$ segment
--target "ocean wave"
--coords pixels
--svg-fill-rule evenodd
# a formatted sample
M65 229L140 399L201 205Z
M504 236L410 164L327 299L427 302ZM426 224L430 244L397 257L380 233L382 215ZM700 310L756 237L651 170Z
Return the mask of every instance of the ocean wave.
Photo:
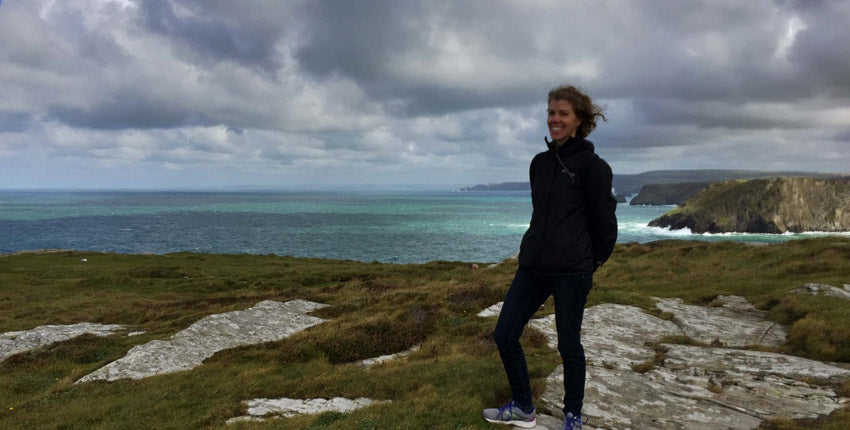
M522 229L526 229L531 225L528 223L489 223L488 226L493 227L501 227Z
M676 230L665 227L659 227L644 225L644 230L652 234L663 236L688 236L695 235L690 228L674 229Z

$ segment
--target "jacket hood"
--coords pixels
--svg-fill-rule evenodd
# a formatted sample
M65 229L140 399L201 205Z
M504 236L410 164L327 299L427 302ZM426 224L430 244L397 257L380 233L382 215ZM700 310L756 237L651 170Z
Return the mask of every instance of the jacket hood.
M549 150L558 151L562 155L568 155L583 150L588 150L591 152L595 152L595 148L592 142L586 139L577 137L569 137L565 143L559 148L554 141L549 141L548 137L544 137L544 140Z

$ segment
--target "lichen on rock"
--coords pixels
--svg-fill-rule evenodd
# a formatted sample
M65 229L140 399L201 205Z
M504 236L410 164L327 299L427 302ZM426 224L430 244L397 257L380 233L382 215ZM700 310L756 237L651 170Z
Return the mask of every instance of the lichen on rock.
M139 379L151 376L193 369L218 351L245 345L276 341L320 323L326 320L306 314L328 305L302 300L294 300L284 303L269 301L263 301L249 309L206 316L189 327L175 334L168 340L156 340L134 347L123 357L81 378L77 383L98 380L112 381L125 378Z
M120 325L112 324L108 325L86 322L67 325L44 325L29 330L8 332L0 334L0 362L12 355L32 350L58 342L65 341L86 334L91 334L97 336L109 336L125 328Z

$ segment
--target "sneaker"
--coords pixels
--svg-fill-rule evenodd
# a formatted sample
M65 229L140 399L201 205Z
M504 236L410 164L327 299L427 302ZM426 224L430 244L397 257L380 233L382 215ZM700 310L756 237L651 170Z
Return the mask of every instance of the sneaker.
M518 427L527 428L534 428L536 425L536 409L532 408L531 412L527 413L523 411L521 407L514 401L512 400L500 408L493 408L485 409L482 414L485 420L492 423L513 425Z
M565 416L563 425L561 430L582 430L582 423L587 423L588 419L585 415L584 418L581 414L575 415L569 411Z

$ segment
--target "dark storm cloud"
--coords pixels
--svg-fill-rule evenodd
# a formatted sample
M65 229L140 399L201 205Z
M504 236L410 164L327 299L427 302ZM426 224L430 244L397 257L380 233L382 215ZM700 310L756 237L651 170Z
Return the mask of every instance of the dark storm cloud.
M30 114L22 112L6 112L0 111L0 132L21 132L26 130L32 122L33 118Z
M48 107L49 116L75 127L110 130L116 130L132 128L169 128L173 127L216 124L205 113L186 109L173 101L163 100L153 100L148 93L140 89L136 91L120 92L111 96L109 100L103 101L92 108L85 108L56 105Z
M765 112L764 108L747 109L745 106L716 101L696 101L690 102L647 98L635 100L635 106L637 111L642 113L642 118L646 119L648 124L667 125L688 124L701 128L752 129L787 128L798 128L805 127L810 124L810 120L803 116L775 115L771 112Z
M376 98L399 102L403 113L417 115L499 106L512 107L533 103L547 87L566 80L583 84L602 97L739 103L756 100L779 102L817 96L831 90L832 97L846 95L850 88L850 56L840 55L850 41L850 26L844 25L850 15L845 4L824 2L800 12L786 4L761 2L724 2L701 5L679 2L597 3L591 11L559 3L547 8L490 1L485 9L475 2L455 2L439 5L404 2L358 2L324 1L309 3L306 14L311 25L307 30L308 42L298 51L297 58L306 72L320 76L340 75L353 79ZM485 66L486 58L470 58L477 73L472 78L455 80L399 71L399 61L438 58L452 48L434 43L447 34L462 48L478 44L483 48L470 52L509 60L526 79L509 80ZM595 61L599 69L596 76L582 76L559 69L566 61L585 58ZM496 90L479 84L499 79L507 81ZM463 75L463 66L458 64L457 75Z
M847 128L847 129L840 131L834 135L834 139L842 142L849 143L850 143L850 128Z
M243 2L237 5L231 2L209 1L183 1L176 3L170 0L144 0L139 3L140 18L147 29L165 36L182 47L185 53L212 62L227 60L246 65L260 66L268 70L276 70L280 65L275 53L275 46L283 32L282 24L287 22L266 2ZM177 15L176 7L188 9L188 13ZM264 14L260 8L267 8Z
M454 81L428 75L429 60L440 58L446 48L440 40L441 36L452 35L460 46L482 43L488 45L486 54L502 56L506 59L513 57L519 62L527 61L533 39L529 28L510 26L511 16L523 15L518 10L507 14L502 4L493 3L482 9L480 3L462 2L399 2L390 0L359 2L330 0L309 2L302 10L310 24L305 30L307 40L295 56L306 72L321 77L340 75L353 79L371 95L389 103L397 114L408 115L439 114L455 111L498 106L523 106L534 100L540 90L533 81L519 86L512 84L493 89L496 71L476 66L477 73L471 80L489 84L487 89L466 80ZM405 62L413 64L421 62L423 75L403 68Z
M526 172L528 157L544 149L546 91L560 83L578 84L600 103L610 104L609 117L590 138L614 166L718 167L722 156L770 154L770 163L789 163L818 154L845 153L833 145L848 141L850 105L850 56L843 54L850 45L850 1L726 0L698 2L616 1L461 1L431 2L311 0L307 1L151 0L20 0L1 2L0 13L0 147L10 149L13 142L44 142L44 153L173 163L216 162L234 172L257 168L277 173L275 161L286 160L300 175L315 175L317 164L363 175L384 168L420 174L424 183L436 175L447 181L467 173L482 179L491 172Z
M847 21L850 17L850 4L846 2L825 2L814 2L802 9L803 20L808 20L811 24L799 32L789 57L796 67L799 80L816 85L818 94L833 97L850 97L850 55L846 54L850 40L850 26Z

